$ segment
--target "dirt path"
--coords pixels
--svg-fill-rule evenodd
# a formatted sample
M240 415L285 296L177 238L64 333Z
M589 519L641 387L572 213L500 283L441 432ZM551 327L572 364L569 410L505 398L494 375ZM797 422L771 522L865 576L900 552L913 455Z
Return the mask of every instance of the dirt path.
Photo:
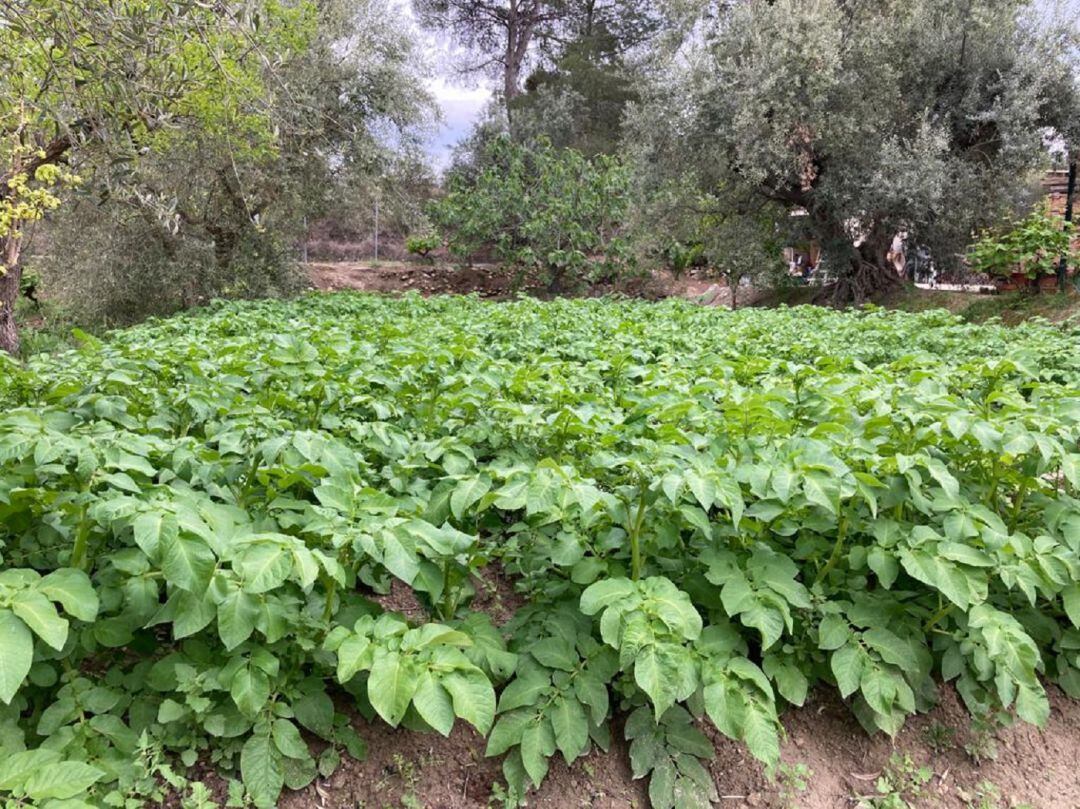
M308 267L313 286L322 291L355 290L383 293L398 293L415 290L423 294L469 294L475 292L484 297L500 297L512 294L513 280L508 274L497 272L494 267L483 265L459 269L435 265L415 264L396 262L381 262L377 265L364 262L333 262L329 263L310 263Z

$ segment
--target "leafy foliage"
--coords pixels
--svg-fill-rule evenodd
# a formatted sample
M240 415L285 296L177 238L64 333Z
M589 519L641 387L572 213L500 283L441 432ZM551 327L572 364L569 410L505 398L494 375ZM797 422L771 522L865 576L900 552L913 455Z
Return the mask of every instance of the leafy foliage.
M432 251L437 250L442 244L441 240L436 234L428 233L413 236L406 239L406 249L408 253L417 255L426 259Z
M1053 216L1045 206L1037 209L1008 229L1002 228L985 232L969 250L968 256L973 270L993 276L1005 276L1014 273L1021 273L1033 279L1041 275L1055 275L1060 258L1074 253L1072 242L1075 230L1072 222L1065 222L1063 217Z
M915 315L799 309L721 311L688 305L605 301L512 302L338 295L283 302L217 304L200 314L154 322L4 371L0 378L0 791L6 798L127 806L160 799L161 780L196 794L168 766L202 761L241 778L251 801L263 807L364 749L345 707L395 725L448 733L460 719L486 734L488 755L501 755L511 803L545 779L553 756L574 762L621 726L655 807L704 806L711 797L703 722L742 743L771 770L777 765L783 705L802 703L813 686L838 688L867 730L896 734L908 716L931 705L939 680L953 680L972 714L1047 721L1046 679L1080 698L1080 372L1075 331L966 325L942 311ZM502 628L477 609L475 574L494 562L514 580L525 603ZM408 619L379 605L393 583L413 591L425 614Z
M1010 0L922 0L901 4L838 0L810 4L794 0L752 0L731 4L691 3L700 20L670 50L667 68L635 115L630 147L640 149L639 170L654 185L673 180L714 198L723 217L735 217L765 207L777 231L799 230L792 244L812 239L824 246L837 303L862 302L899 283L888 257L894 236L906 232L911 244L928 246L940 271L956 267L974 232L1031 203L1031 179L1045 168L1044 133L1050 128L1074 143L1078 105L1074 25L1062 15L1060 24L1038 18L1044 7Z
M372 210L370 191L376 174L388 188L382 198L381 227L398 222L422 192L408 185L404 170L415 163L392 152L409 152L414 126L425 118L427 98L415 70L415 45L386 12L384 0L324 0L303 5L306 36L299 47L285 35L289 21L278 12L262 14L257 30L246 34L236 70L257 68L257 92L241 104L253 126L208 126L200 116L172 116L164 133L155 133L151 147L117 157L115 144L88 143L72 157L87 181L45 224L46 254L27 258L41 269L45 294L86 324L127 324L203 303L215 297L246 298L297 293L307 281L298 264L298 246L329 212L340 226L355 228L365 224L356 217Z
M430 207L431 219L442 232L452 254L465 260L484 248L492 249L501 262L513 266L542 270L552 288L616 273L626 266L631 256L619 228L628 211L630 174L617 159L601 155L590 161L572 149L555 149L547 141L530 148L501 137L491 142L484 166L475 178L453 177L448 193Z
M89 168L93 154L112 176L124 174L139 156L167 150L181 130L195 126L208 140L232 138L237 156L255 158L274 154L276 128L262 107L274 63L308 46L315 9L310 3L246 2L228 4L176 3L159 0L117 0L114 4L65 0L16 0L0 9L0 350L19 352L13 309L22 269L20 257L29 226L60 205L63 192L81 179L67 165Z

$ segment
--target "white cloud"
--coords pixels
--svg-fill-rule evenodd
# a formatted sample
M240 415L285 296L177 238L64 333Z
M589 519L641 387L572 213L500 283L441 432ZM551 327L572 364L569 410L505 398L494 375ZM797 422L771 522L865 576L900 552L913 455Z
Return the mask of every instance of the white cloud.
M434 32L422 31L416 24L409 0L391 0L391 5L404 17L403 23L411 27L422 43L420 50L433 69L433 75L425 83L441 110L442 119L425 145L428 154L437 170L446 169L453 146L467 134L492 96L491 89L481 77L473 80L455 74L453 65L460 62L461 54L443 37Z

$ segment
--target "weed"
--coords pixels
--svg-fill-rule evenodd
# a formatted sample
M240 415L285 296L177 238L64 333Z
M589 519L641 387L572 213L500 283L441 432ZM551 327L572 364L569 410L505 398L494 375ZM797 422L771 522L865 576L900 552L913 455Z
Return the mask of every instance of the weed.
M952 748L955 743L956 729L934 719L923 731L923 737L926 744L935 754L939 755Z
M933 777L932 769L925 766L917 766L909 755L896 753L890 759L889 763L875 782L875 794L856 797L858 809L915 809L924 795L924 789Z
M779 785L778 796L783 809L796 809L799 796L807 790L813 774L812 770L804 763L789 764L783 761L779 766L777 774L777 781Z
M972 719L969 729L967 740L964 745L964 750L976 765L980 765L986 761L996 759L998 755L996 733L1001 724L998 718L993 716L977 716Z

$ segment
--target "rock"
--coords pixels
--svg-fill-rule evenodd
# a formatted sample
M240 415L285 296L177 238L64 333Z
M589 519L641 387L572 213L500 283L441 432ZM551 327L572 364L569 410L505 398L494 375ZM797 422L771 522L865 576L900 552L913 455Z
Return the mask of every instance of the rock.
M722 287L716 284L712 284L702 295L698 296L698 302L704 305L709 305L713 304L722 292Z

